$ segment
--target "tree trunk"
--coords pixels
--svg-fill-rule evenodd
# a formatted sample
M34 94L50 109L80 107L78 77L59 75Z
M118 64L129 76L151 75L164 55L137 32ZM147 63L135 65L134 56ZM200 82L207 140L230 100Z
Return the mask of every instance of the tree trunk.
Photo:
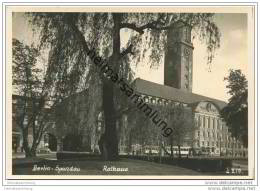
M174 156L173 153L173 139L171 135L170 140L170 147L171 153L170 152L171 155L172 160Z
M105 79L103 82L103 104L105 123L105 129L103 145L103 151L102 155L104 160L114 160L118 159L118 141L116 125L116 120L115 116L116 112L114 101L114 86L113 82L109 79ZM117 13L113 13L112 16L113 16L114 24L112 37L113 41L113 52L109 63L115 73L118 73L119 69L120 55L120 32L121 14Z
M29 148L28 139L28 128L24 128L22 131L23 137L23 148L25 152L25 156L26 158L35 157L36 155L36 149L31 149Z
M178 147L178 157L181 158L181 149L179 144Z
M118 157L118 142L116 126L116 119L113 117L115 113L114 100L113 82L109 81L110 80L105 80L103 86L103 104L105 123L105 128L104 139L102 142L102 151L103 151L102 155L104 160L116 160Z
M128 155L129 154L133 153L132 152L132 132L130 132L129 135L128 143L127 148Z

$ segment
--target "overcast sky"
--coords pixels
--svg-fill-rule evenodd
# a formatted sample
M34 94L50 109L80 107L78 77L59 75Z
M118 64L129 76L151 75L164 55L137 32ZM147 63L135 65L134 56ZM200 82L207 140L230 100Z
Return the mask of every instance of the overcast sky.
M226 84L223 80L228 74L229 69L241 69L246 76L248 75L248 67L247 22L247 15L234 13L235 14L216 14L215 19L216 23L220 30L221 34L221 47L216 53L216 55L211 66L211 72L209 71L209 67L206 63L206 47L198 39L194 39L193 43L194 47L193 58L193 92L202 95L222 100L227 101L229 97L225 88ZM13 14L13 37L27 44L31 43L32 32L24 18L19 14ZM144 65L139 65L135 72L137 77L158 83L163 85L164 73L163 75L164 65L162 64L156 69L150 69L148 65L142 64Z

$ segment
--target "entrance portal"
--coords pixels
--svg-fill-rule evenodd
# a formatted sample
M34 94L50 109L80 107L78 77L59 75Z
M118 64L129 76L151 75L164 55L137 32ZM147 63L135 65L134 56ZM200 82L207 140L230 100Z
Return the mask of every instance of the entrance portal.
M48 133L48 141L49 149L52 151L57 151L57 140L56 136L52 135L54 134Z
M82 149L82 135L72 134L68 134L68 136L67 134L63 140L63 150L66 151L81 151Z

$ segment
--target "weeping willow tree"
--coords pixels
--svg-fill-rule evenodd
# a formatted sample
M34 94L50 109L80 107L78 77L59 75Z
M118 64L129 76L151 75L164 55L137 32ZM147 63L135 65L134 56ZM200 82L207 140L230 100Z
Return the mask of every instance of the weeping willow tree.
M132 67L140 63L144 59L149 59L149 63L150 67L157 67L160 63L166 48L167 30L174 27L175 23L180 20L190 25L194 32L194 36L199 36L199 39L205 42L207 46L208 58L210 64L214 56L214 51L219 47L220 39L220 33L213 19L213 14L203 13L192 14L162 13L103 13L28 13L29 17L34 29L40 33L40 48L45 48L51 51L49 55L48 66L51 69L47 76L48 80L53 86L55 90L55 95L62 97L78 91L82 88L95 87L101 87L102 92L100 97L104 114L105 125L104 140L102 144L105 151L104 159L109 160L113 160L118 158L118 141L116 125L116 118L126 106L124 98L116 99L118 96L117 86L112 82L101 74L86 53L95 48L95 53L107 61L113 71L130 83L133 79L134 75ZM123 35L127 34L129 35L124 46L122 45ZM93 102L99 101L99 97L94 97Z

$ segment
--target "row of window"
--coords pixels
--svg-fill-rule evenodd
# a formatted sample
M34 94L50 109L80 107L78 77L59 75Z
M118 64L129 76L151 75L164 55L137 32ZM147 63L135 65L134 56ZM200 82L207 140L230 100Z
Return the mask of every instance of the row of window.
M198 141L197 144L198 147L202 146L201 147L207 146L210 147L215 147L230 148L243 148L243 146L239 143L223 142L215 141L217 142L211 141Z
M220 119L219 118L206 116L200 115L197 120L198 124L199 127L210 128L217 129L221 129L225 126L224 122Z
M213 137L214 139L214 137L218 138L222 138L222 135L220 133L212 132L213 133L203 131L201 135L200 131L197 132L197 137L201 137L199 136L206 137Z
M224 132L223 134L218 132L211 131L211 132L202 131L202 134L201 131L197 131L197 138L201 138L199 137L206 138L214 138L223 140L223 138L226 138L227 141L232 141L236 142L236 139L233 137L231 137L231 133L226 133Z
M170 100L168 100L160 98L153 97L147 96L142 96L142 97L146 103L150 103L159 105L163 105L165 106L170 105L175 106L180 104L185 107L188 105L184 103L181 103Z

